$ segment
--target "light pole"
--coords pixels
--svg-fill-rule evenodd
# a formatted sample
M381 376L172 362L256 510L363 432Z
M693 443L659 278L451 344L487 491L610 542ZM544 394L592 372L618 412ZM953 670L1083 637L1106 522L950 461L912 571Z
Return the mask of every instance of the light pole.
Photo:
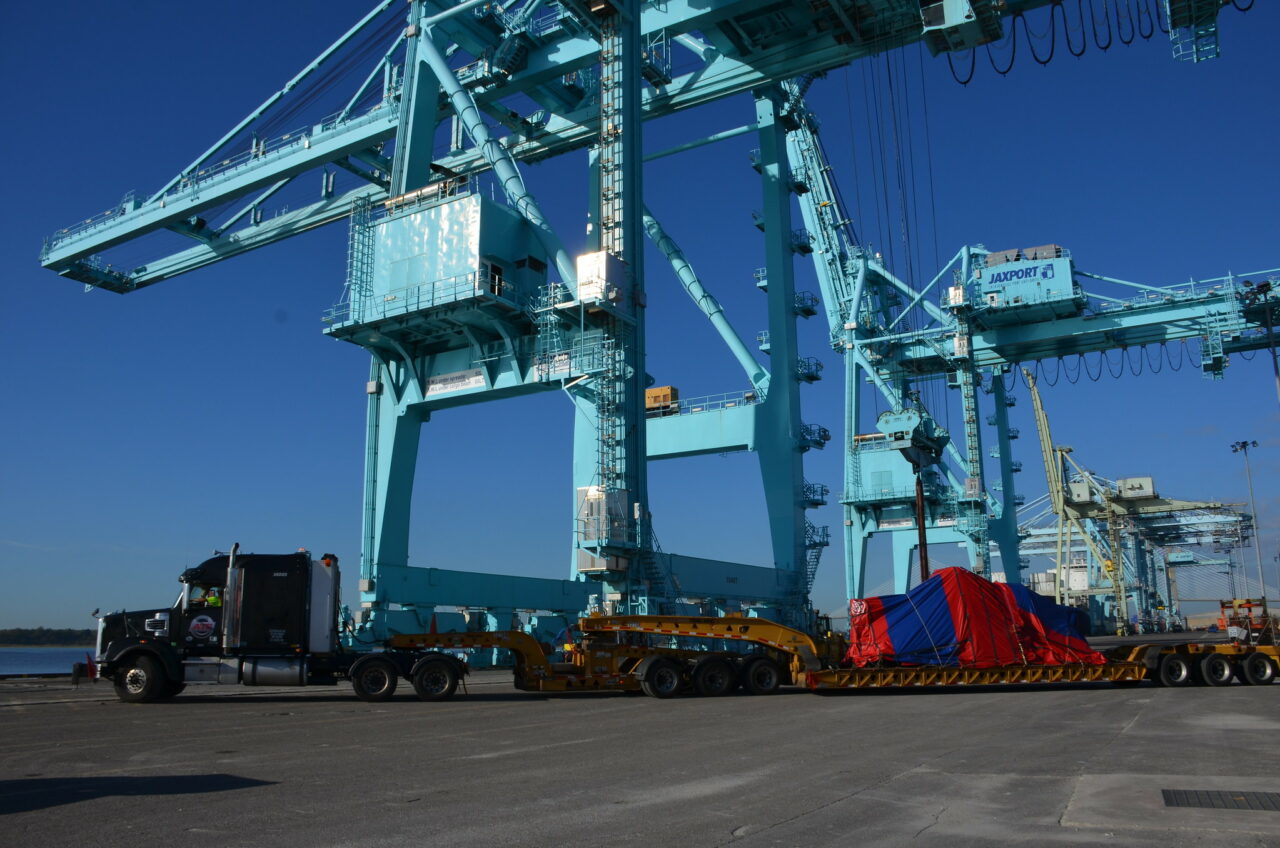
M1261 555L1262 542L1260 532L1256 503L1254 496L1249 458L1249 448L1256 448L1259 443L1255 440L1243 440L1231 443L1231 448L1233 452L1243 453L1244 457L1249 494L1253 521L1255 553L1261 597L1265 609L1266 594Z

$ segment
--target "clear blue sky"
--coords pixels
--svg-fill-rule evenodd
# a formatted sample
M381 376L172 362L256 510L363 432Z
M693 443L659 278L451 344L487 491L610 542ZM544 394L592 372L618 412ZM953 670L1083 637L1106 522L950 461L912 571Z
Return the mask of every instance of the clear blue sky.
M0 36L7 190L0 249L8 306L0 346L4 403L0 488L0 626L89 626L89 610L168 604L180 569L235 541L260 552L308 548L342 555L349 578L358 564L367 358L359 349L322 336L320 314L340 298L347 229L340 224L124 297L82 289L38 267L42 237L114 205L128 189L155 190L363 14L365 3L224 2L211 7L141 0L129 3L8 4ZM1047 68L1032 63L1023 43L1014 72L1002 79L981 60L972 85L956 85L944 61L910 51L896 66L895 83L929 106L901 119L918 199L909 215L919 275L933 276L935 240L944 261L966 242L997 249L1055 242L1071 248L1081 269L1156 284L1280 266L1277 73L1272 46L1280 8L1261 2L1248 14L1223 10L1221 59L1197 66L1173 62L1163 36L1075 59L1062 50ZM443 414L424 429L411 564L555 577L568 572L570 414L565 397L550 394ZM1227 446L1240 437L1260 440L1253 465L1267 566L1275 569L1280 511L1280 422L1266 356L1232 363L1223 382L1206 381L1191 365L1179 372L1046 388L1056 439L1104 476L1154 475L1162 493L1184 499L1245 500L1243 465ZM747 137L655 163L646 168L646 199L748 339L765 326L764 303L750 275L764 255L750 212L760 206ZM652 468L655 525L665 550L763 564L769 556L753 455L668 462ZM823 138L862 235L903 255L896 205L875 202L879 167L869 157L865 70L857 66L815 82L809 101L824 121ZM658 257L649 252L650 373L689 396L741 389L746 381ZM586 202L585 153L527 168L527 178L572 251L582 245ZM649 126L645 146L652 150L751 121L750 101L739 98ZM817 317L802 326L804 353L825 360L830 378L805 391L805 419L840 430L840 364ZM1045 491L1027 396L1019 390L1021 489L1031 499ZM819 608L843 606L841 554L832 547L815 586ZM834 446L808 455L806 476L839 489L840 456ZM815 518L838 531L840 515L834 498ZM811 268L801 262L798 286L815 290Z

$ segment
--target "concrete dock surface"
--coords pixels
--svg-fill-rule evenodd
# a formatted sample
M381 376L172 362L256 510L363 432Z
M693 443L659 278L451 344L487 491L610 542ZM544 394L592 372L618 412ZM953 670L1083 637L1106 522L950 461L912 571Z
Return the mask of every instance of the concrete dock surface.
M1039 846L1280 846L1280 811L1166 807L1164 790L1280 794L1280 686L1175 689L1086 685L815 694L795 688L769 697L681 698L664 701L622 694L537 695L514 690L507 671L473 673L465 693L446 703L420 703L405 683L392 701L371 705L355 699L348 686L302 689L191 686L172 702L119 704L108 682L72 686L67 678L0 682L0 845L41 846L196 844L204 846L690 846Z

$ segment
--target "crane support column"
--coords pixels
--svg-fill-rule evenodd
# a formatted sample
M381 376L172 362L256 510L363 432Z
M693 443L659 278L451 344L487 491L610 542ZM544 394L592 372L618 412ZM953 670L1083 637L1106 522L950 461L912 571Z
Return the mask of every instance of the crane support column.
M961 396L962 416L965 438L965 470L967 475L959 499L958 513L959 529L971 538L971 557L974 572L989 577L989 539L977 389L979 374L972 360L972 338L969 315L969 294L964 283L951 290L949 303L955 318L952 359ZM965 283L973 277L973 254L966 248L963 253L961 280Z
M1021 568L1018 544L1017 510L1018 500L1015 489L1014 472L1021 466L1014 463L1011 442L1015 431L1010 428L1008 410L1012 399L1008 396L1000 369L993 369L991 375L992 396L995 408L993 416L997 434L1001 481L1000 514L989 522L989 535L999 549L1002 569L1007 583L1016 584L1021 582Z
M590 252L579 259L577 302L585 317L578 348L598 365L592 374L567 389L575 404L573 480L575 502L573 576L599 581L602 596L597 599L608 611L641 614L660 612L662 603L672 598L668 578L652 553L646 467L644 293L642 191L641 59L644 48L640 32L640 0L588 3L600 39L599 132L592 155Z
M409 405L398 402L391 378L394 366L374 361L368 386L368 406L361 580L371 582L377 570L374 564L407 566L408 554L410 507L422 426L428 416ZM369 584L363 591L373 591L375 587Z
M793 258L790 173L786 159L786 131L782 123L782 93L776 89L756 92L756 110L760 147L759 169L763 188L763 214L766 251L768 314L773 376L767 396L759 409L757 419L757 445L771 532L775 568L790 571L797 610L807 610L808 581L805 570L806 547L809 534L801 496L804 484L800 443L801 431Z

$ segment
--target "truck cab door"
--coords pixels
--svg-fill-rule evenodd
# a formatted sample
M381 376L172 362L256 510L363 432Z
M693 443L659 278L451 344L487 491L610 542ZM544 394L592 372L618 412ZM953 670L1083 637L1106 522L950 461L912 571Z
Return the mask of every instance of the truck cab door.
M176 628L172 640L191 654L198 655L221 654L220 642L222 633L223 615L220 588L195 585L190 585L183 601L180 627Z

